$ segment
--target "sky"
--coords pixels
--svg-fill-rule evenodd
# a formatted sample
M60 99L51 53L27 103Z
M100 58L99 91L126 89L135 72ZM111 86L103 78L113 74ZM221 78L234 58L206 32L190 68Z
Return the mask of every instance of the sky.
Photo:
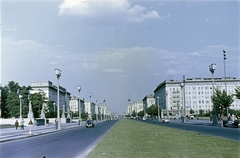
M209 64L216 63L215 77L224 77L223 50L227 53L226 66L226 72L227 76L240 78L239 27L240 3L236 1L208 1L150 0L33 0L1 0L1 15L0 20L1 34L1 75L0 84L7 85L9 81L18 82L20 86L27 85L34 81L50 81L57 86L57 80L54 69L59 68L62 72L60 79L60 85L65 88L74 96L78 96L77 86L82 85L80 97L89 100L89 93L92 94L91 101L98 99L98 104L105 99L107 107L118 114L122 114L127 110L128 98L132 103L142 100L146 95L151 94L161 82L171 79L181 81L184 74L186 78L203 77L210 77Z

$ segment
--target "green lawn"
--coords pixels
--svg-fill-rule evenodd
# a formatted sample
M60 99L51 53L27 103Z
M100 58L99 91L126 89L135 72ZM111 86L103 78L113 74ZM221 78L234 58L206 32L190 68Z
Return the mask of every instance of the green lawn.
M127 119L121 119L112 129L100 142L92 151L86 158L151 158L212 158L240 158L240 142L226 139L219 137L209 136L194 132L189 132L181 130L159 126L133 120Z

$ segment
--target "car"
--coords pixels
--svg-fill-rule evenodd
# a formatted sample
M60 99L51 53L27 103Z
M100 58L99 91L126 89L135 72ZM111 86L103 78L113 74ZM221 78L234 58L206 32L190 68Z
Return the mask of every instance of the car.
M85 125L86 128L90 127L94 127L94 122L93 124L92 120L87 120L86 124Z
M166 118L163 118L163 123L170 123L170 120Z
M234 122L232 124L233 127L239 128L240 126L240 120L234 120Z

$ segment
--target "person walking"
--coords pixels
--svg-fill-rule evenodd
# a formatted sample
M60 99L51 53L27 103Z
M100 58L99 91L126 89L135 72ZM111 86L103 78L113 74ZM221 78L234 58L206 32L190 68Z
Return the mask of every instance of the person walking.
M16 120L15 125L17 131L19 125L18 120Z
M20 123L21 127L21 130L24 130L24 122L26 122L22 119Z

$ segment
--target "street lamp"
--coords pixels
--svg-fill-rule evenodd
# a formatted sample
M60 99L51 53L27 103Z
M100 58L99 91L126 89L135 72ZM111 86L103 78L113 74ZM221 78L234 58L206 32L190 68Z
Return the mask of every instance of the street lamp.
M81 126L82 125L81 122L81 105L80 100L81 102L80 97L81 86L79 84L77 87L79 94L78 100L78 104L79 108L78 106L79 116L79 120L78 125Z
M185 122L185 76L183 76L183 82L180 84L182 92L182 122Z
M20 121L22 118L22 95L19 95L20 103Z
M226 76L226 69L225 64L226 56L226 52L227 51L223 50L223 57L224 67L224 71L225 85L225 89L227 95L227 89ZM226 108L227 110L227 117L228 115L228 108Z
M167 115L167 119L169 119L169 115L168 106L168 92L167 90L165 94L166 96L166 103Z
M104 119L106 119L106 100L104 98L103 102L104 110L103 108Z
M209 64L209 69L212 75L212 85L213 95L214 93L214 72L216 68L216 64L214 63L210 65ZM217 124L217 119L216 110L216 106L214 104L213 102L213 114L212 118L213 122L212 121L213 125Z
M92 94L90 93L89 92L90 104L90 112L89 116L90 114L89 119L90 117L92 112L91 99Z
M100 102L100 114L101 112L100 117L102 122L103 121L102 114L103 116L102 108L103 110L102 106L102 102Z
M61 70L57 68L56 70L55 68L55 73L57 77L58 81L57 97L57 114L58 126L58 130L61 130L61 123L60 116L59 101L59 81L61 74Z
M98 121L98 107L97 103L98 99L96 99L96 105L97 109L96 118L97 123ZM95 107L95 109L96 109L96 108Z
M157 102L158 106L157 104L158 108L158 121L160 121L159 110L159 95L157 98Z

